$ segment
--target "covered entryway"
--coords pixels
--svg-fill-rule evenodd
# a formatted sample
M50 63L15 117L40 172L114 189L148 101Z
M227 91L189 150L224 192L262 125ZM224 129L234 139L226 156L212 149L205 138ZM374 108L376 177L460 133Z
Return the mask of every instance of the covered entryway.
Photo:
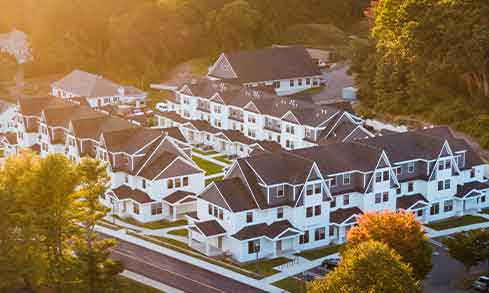
M224 228L215 220L207 220L209 221L197 222L193 223L195 224L187 226L188 232L188 246L203 253L208 256L216 256L224 254L224 239L226 232Z
M164 207L164 215L168 220L173 221L179 220L184 218L186 214L196 211L196 202L197 202L195 194L190 192L180 191L176 191L163 199Z

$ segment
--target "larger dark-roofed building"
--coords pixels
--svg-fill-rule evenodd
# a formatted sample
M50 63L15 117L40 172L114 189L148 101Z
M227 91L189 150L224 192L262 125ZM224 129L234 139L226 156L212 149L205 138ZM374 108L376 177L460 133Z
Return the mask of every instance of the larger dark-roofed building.
M190 226L190 237L229 254L239 261L244 262L253 260L257 257L275 257L345 241L348 230L357 223L357 218L366 212L389 210L412 212L418 220L427 223L478 211L489 206L489 182L485 176L488 166L463 139L457 139L447 127L438 127L403 133L390 134L379 137L327 144L319 146L291 151L261 152L247 158L238 159L228 171L223 181L212 184L197 196L197 216L188 219L196 225L201 221L216 221L226 232L211 239Z

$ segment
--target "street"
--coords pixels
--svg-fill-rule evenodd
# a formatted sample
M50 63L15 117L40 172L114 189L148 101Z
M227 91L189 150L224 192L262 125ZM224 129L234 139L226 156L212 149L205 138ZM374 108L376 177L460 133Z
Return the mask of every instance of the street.
M213 293L218 292L264 292L258 289L192 265L178 260L129 243L118 239L118 245L111 253L112 257L123 262L127 270L134 272L186 292L197 292L202 293L209 292Z
M433 266L432 270L424 282L424 292L431 293L451 293L472 292L476 292L470 288L470 283L464 287L463 280L471 275L477 275L477 272L484 272L488 266L484 263L477 267L471 269L471 273L467 273L464 266L448 255L448 251L441 247L433 245L434 251L440 255L433 255L432 258Z

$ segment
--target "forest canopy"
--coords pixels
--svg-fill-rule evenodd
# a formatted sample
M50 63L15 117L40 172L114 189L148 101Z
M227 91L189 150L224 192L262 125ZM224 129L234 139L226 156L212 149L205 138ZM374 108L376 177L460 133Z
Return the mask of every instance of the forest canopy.
M130 82L141 87L159 79L177 64L193 58L216 55L220 52L265 46L284 41L283 36L289 27L299 24L324 24L333 25L342 30L349 30L352 25L363 19L363 10L368 6L369 0L174 0L17 0L0 0L0 32L6 32L15 27L28 33L31 37L31 42L35 61L27 67L27 75L37 75L67 72L75 68L99 73L121 82Z

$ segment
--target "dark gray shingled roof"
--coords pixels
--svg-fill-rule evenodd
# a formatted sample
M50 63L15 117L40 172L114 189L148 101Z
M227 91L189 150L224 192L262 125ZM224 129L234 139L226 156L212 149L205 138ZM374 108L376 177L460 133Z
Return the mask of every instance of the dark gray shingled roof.
M316 76L321 75L320 70L305 48L297 46L293 47L272 47L248 51L242 51L224 54L231 65L238 78L233 81L243 83L267 81L310 76Z
M194 223L197 227L199 231L200 231L207 237L215 236L220 235L226 233L225 229L215 220L208 220L210 221L198 222Z
M331 212L330 216L330 220L332 223L341 224L349 218L354 215L361 215L363 212L357 207L353 207L351 208L341 209Z
M229 206L233 212L238 212L258 208L252 194L250 193L248 189L244 184L239 178L229 178L214 183L226 202Z
M137 189L132 189L125 185L123 185L118 187L111 190L116 196L119 200L126 199L132 199L137 202L142 204L147 203L149 203L155 201L151 199L148 194L144 192Z
M457 193L455 196L462 198L468 194L470 192L474 190L481 191L489 189L489 183L487 182L483 182L473 181L475 182L466 183L463 185L458 185L457 188Z
M405 209L405 210L411 207L415 204L420 201L422 201L426 203L430 203L429 202L422 194L416 194L412 195L408 195L400 197L396 199L396 208L401 209Z

